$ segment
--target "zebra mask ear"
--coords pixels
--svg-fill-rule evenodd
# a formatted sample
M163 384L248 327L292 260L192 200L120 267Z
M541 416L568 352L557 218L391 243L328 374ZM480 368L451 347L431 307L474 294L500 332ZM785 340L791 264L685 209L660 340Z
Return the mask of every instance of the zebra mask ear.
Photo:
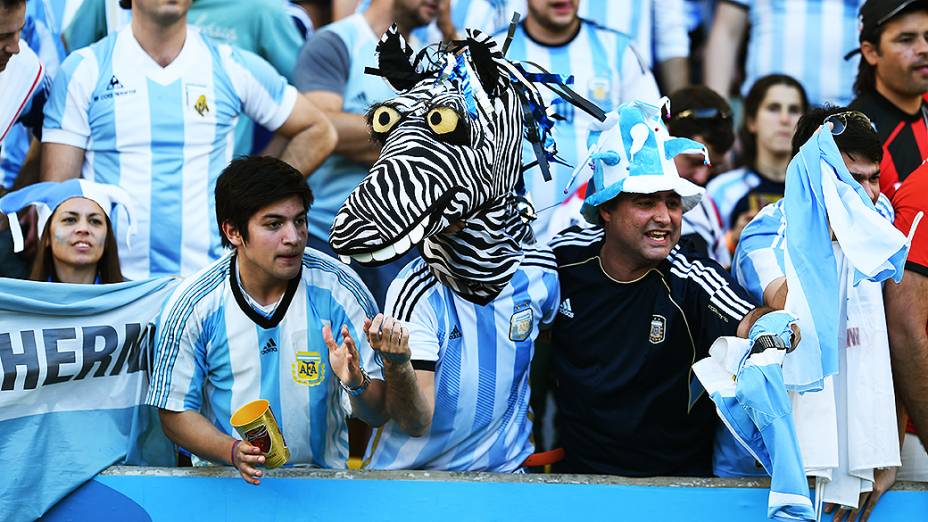
M381 76L397 91L404 91L413 87L423 76L416 71L412 51L394 23L381 38L376 48L378 69L367 67L365 73Z
M500 72L500 67L497 60L502 60L503 56L493 40L487 35L479 31L467 29L467 46L473 66L483 89L490 96L499 95L505 87L502 83L502 78Z

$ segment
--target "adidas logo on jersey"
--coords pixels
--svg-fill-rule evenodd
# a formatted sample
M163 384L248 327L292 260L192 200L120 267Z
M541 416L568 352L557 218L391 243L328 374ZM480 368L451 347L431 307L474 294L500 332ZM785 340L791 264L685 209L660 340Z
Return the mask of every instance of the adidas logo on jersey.
M559 313L563 315L568 318L573 318L574 314L571 308L570 299L568 298L561 303L559 307Z
M273 339L268 339L264 346L261 350L261 355L267 354L273 352L278 352L278 347Z
M457 325L454 325L452 330L449 335L449 340L459 339L463 336Z

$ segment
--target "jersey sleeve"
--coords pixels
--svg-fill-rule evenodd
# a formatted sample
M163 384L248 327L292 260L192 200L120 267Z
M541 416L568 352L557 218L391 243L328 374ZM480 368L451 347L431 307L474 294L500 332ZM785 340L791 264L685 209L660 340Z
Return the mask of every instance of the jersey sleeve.
M623 53L621 54L619 68L621 86L620 103L628 103L638 100L655 105L659 103L660 95L656 81L651 71L645 65L633 43L629 42Z
M542 277L544 285L547 290L547 296L543 303L542 308L543 317L540 324L542 328L549 327L555 320L560 301L560 289L556 270L545 271Z
M258 56L247 51L232 48L224 45L222 49L223 55L223 64L241 100L245 113L257 123L271 130L276 130L285 122L291 113L296 102L297 92L269 63Z
M57 143L69 145L83 149L87 149L91 134L88 114L90 97L96 83L98 72L96 61L90 57L90 53L82 51L71 55L66 58L53 82L45 105L42 141L48 143Z
M684 281L685 293L681 305L699 354L707 354L710 346L719 337L736 335L739 323L755 306L747 294L719 264L709 258L697 259L689 259L679 252L672 254L671 273Z
M317 91L326 91L340 94L344 93L349 76L350 62L349 52L343 40L332 31L322 30L314 35L304 46L300 53L294 74L294 83L300 92Z
M782 216L782 207L778 203L765 207L743 230L736 251L732 270L737 281L751 296L757 302L762 303L764 291L770 283L781 277L785 277L785 221Z
M431 367L438 359L440 348L438 316L428 301L437 284L432 276L419 277L425 272L404 269L400 277L394 280L387 291L385 315L400 320L409 329L410 337L409 343L414 367L421 366Z
M202 397L203 387L207 377L206 345L203 334L204 328L193 304L179 305L184 301L172 298L162 312L155 338L154 363L150 378L146 404L174 412L189 410L199 411L202 405Z
M928 214L928 168L923 166L911 173L898 189L892 200L895 212L894 226L904 234L908 235L914 222L915 218L920 211ZM928 276L928 227L924 216L912 238L906 265L906 269Z
M686 18L687 8L684 0L653 0L652 7L653 32L655 47L655 66L659 63L672 58L689 57L690 44Z

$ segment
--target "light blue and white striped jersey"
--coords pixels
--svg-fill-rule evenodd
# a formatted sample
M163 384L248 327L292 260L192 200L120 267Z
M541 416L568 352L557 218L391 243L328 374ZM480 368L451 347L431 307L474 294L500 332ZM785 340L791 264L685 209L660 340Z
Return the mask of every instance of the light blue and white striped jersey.
M569 87L607 112L616 109L620 104L640 100L657 105L660 96L653 75L642 63L627 35L584 20L578 33L570 42L559 46L546 46L534 40L526 33L524 24L519 25L507 54L508 59L533 62L549 71L566 77L572 75L575 82ZM555 122L554 133L558 154L569 166L551 164L552 182L546 182L538 169L534 168L526 172L525 183L539 216L533 225L537 237L544 243L549 239L547 231L553 208L568 196L563 192L576 163L586 157L589 129L595 118L561 99L546 89L540 89L547 105L552 104L556 112L564 118ZM523 163L528 163L534 157L529 144L523 145ZM501 44L506 37L506 33L497 33L496 38Z
M50 84L66 54L60 38L60 29L56 23L52 9L47 0L36 0L26 3L26 18L21 37L37 55L44 68L46 83ZM7 189L11 188L26 156L33 137L32 132L22 124L17 124L11 128L4 139L0 151L0 183Z
M475 29L491 35L498 31L507 29L512 18L513 12L519 12L523 19L527 12L524 0L450 0L451 20L459 36L465 35L464 29ZM428 25L417 28L412 31L412 35L422 42L429 43L442 42L443 36L435 21Z
M484 306L469 302L438 282L422 258L415 259L401 272L388 291L386 313L404 322L410 330L410 347L414 363L433 363L435 374L435 409L429 432L421 437L410 437L392 420L376 431L369 445L364 467L375 469L420 469L509 472L516 471L533 451L532 424L529 418L529 370L539 329L554 320L560 298L555 260L551 250L545 249L525 249L525 257L510 282L494 300Z
M643 61L647 67L653 68L656 64L672 58L689 56L689 37L687 29L688 11L685 0L585 0L579 3L578 13L581 18L588 19L600 25L623 32L632 38Z
M744 95L758 78L773 73L787 74L799 80L806 90L810 103L814 106L822 106L825 102L845 107L853 98L853 83L856 78L859 56L845 62L843 58L846 53L858 47L858 11L864 0L725 0L748 9L750 31L745 68L745 80L741 90Z
M706 187L706 192L717 206L725 229L730 228L731 215L738 202L749 192L760 184L761 176L749 168L741 167L721 174L710 180Z
M323 325L330 325L337 342L341 343L341 326L346 324L362 355L362 366L367 370L377 365L363 332L364 318L376 315L375 302L357 276L346 266L315 250L305 249L301 277L285 293L274 315L268 319L248 306L239 288L233 253L228 254L183 282L166 302L157 329L154 367L146 403L171 411L197 410L222 432L234 436L235 432L229 423L232 413L248 402L259 399L268 400L291 452L290 463L332 468L345 468L348 455L348 434L345 419L350 412L350 404L329 364L328 351L322 336Z
M732 272L739 284L758 302L763 302L763 290L775 279L786 276L785 260L784 253L786 249L786 218L783 207L785 202L781 200L763 208L753 220L744 228L736 250L732 264ZM894 211L889 199L881 193L874 206L880 215L892 224L895 218Z
M269 129L278 129L290 115L298 94L269 64L253 54L225 45L217 45L189 25L184 47L171 64L162 68L144 51L133 36L130 26L70 55L61 66L46 107L42 142L64 143L86 150L81 176L94 181L123 186L133 199L137 232L131 239L131 248L121 240L119 248L123 274L130 279L176 274L189 275L221 256L220 236L215 220L213 193L216 179L232 158L235 126L242 112ZM117 228L127 225L124 214L114 224Z
M372 104L383 101L396 95L384 79L364 72L365 67L376 67L376 46L379 40L363 16L357 13L320 29L317 33L332 32L345 44L349 54L348 68L344 72L347 77L343 93L339 93L343 99L342 112L357 114L365 114ZM322 241L327 241L335 215L352 191L368 173L368 167L338 154L331 154L308 180L314 195L313 211L308 214L309 232L312 237ZM411 41L411 48L418 50L417 42ZM306 89L301 85L302 90L318 90L313 88ZM307 45L314 45L311 40Z

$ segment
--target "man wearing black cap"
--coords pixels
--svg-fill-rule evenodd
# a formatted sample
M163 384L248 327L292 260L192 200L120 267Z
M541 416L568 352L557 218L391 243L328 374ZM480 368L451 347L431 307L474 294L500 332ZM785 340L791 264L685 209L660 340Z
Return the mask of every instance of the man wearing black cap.
M928 157L928 108L923 98L928 90L928 0L868 0L861 9L860 47L848 55L861 53L858 75L854 87L856 98L849 107L865 113L874 123L884 149L880 183L881 191L891 198L902 181Z

